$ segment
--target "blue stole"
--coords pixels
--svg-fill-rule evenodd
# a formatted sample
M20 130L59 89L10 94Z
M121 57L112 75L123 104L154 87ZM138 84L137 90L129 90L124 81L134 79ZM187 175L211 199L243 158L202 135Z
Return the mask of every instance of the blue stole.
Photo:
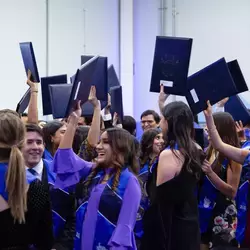
M248 205L248 195L250 187L249 181L250 177L250 152L249 154L246 158L244 163L242 167L242 171L241 175L240 186L238 189L236 197L236 202L238 214L237 213L238 225L237 223L236 238L240 244L241 243L242 243L245 237L245 233L247 217L248 212L249 208L247 207ZM247 150L250 145L250 141L247 141L243 144L242 148Z
M61 210L63 210L64 206L59 207L60 203L62 206L64 202L67 197L65 197L65 194L63 190L59 189L55 189L54 187L56 176L56 174L52 172L52 162L48 160L44 159L43 158L44 169L46 176L47 174L47 179L49 187L51 201L52 209L53 230L55 238L59 237L63 230L65 225L66 220L64 218L61 214L62 214Z
M207 230L213 215L213 210L216 204L216 201L218 193L219 192L212 183L207 176L204 176L203 182L201 187L200 187L198 199L199 219L200 225L200 229L201 233L205 233ZM226 169L228 164L228 160L224 160L223 164L222 162L222 167Z
M207 176L204 176L203 182L201 187L200 187L198 199L199 216L200 228L201 233L205 233L207 230L213 214L213 210L216 204L217 193L218 191L214 186Z
M6 200L4 201L8 201L8 193L7 193L5 180L7 172L8 164L6 163L0 163L0 195ZM30 173L28 174L26 174L26 179L28 184L29 184L35 180L37 179Z
M53 157L50 152L46 149L44 150L43 159L46 159L48 161L53 161Z
M70 208L72 207L70 197L68 192L64 190L60 189L55 189L54 186L56 178L56 174L52 172L52 162L45 159L43 159L43 163L44 167L43 171L46 175L45 176L47 180L50 193L51 203L52 207L52 211L53 227L54 237L57 238L60 236L64 229L66 221L66 217L68 213ZM28 171L26 171L27 175L31 175L36 178L36 176L34 176ZM44 182L44 180L41 181Z
M239 243L242 243L245 238L245 233L247 218L247 212L248 198L249 186L249 182L247 179L239 188L236 197L237 215L238 222L237 225L236 234L236 238Z
M98 247L102 246L107 248L108 243L116 227L118 219L122 205L122 200L129 180L132 174L126 167L121 173L119 184L115 192L111 188L113 180L113 177L108 181L106 185L100 199L97 218L95 235L93 245L93 249L98 249ZM81 250L81 246L82 228L84 221L85 214L88 206L89 194L90 196L93 189L99 182L104 175L104 172L100 172L92 181L88 189L88 195L86 196L84 192L84 186L85 182L78 183L76 188L76 193L77 203L78 207L76 213L76 232L75 243L74 250Z
M149 200L147 195L146 194L146 184L148 179L149 171L149 163L147 162L140 171L138 178L140 181L141 187L144 191L143 193L142 191L142 196L141 198L139 211L137 215L137 218L134 230L135 234L136 237L140 239L142 238L144 232L143 231L143 216L149 205ZM155 163L152 164L152 165L153 166Z
M245 141L241 148L243 149L250 150L250 141L246 140L248 141Z

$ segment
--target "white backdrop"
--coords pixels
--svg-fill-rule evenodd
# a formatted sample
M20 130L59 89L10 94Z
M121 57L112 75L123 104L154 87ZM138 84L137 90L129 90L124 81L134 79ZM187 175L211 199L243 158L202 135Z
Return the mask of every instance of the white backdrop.
M110 0L106 1L94 0L49 0L48 31L48 75L62 74L67 73L68 77L74 74L76 70L80 65L80 55L85 54L104 55L109 57L109 64L114 64L118 73L119 65L119 41L118 0ZM46 0L0 0L0 28L1 32L0 47L0 75L1 73L0 109L8 107L8 108L15 109L18 102L27 89L25 81L26 77L19 47L19 42L26 41L32 41L37 61L39 73L41 77L46 76ZM39 98L39 116L42 117L42 111L41 98Z
M130 72L121 70L124 76L122 83L124 87L123 96L125 107L125 113L134 115L137 120L144 110L150 108L158 110L157 103L157 94L150 93L149 90L155 41L155 36L160 35L162 30L165 35L172 35L172 0L134 0L134 7L122 5L121 12L122 20L119 19L119 2L123 0L49 0L48 59L48 75L67 73L70 77L80 64L80 54L97 54L109 56L109 64L114 64L119 74L120 58L119 48L122 43L122 62L130 69L134 65L134 82ZM250 0L244 0L176 0L176 36L194 38L190 69L191 74L223 56L228 60L237 58L248 83L250 79L249 63L250 51ZM25 82L26 78L19 48L19 42L32 41L36 56L40 76L46 76L46 0L0 0L0 30L1 34L0 45L0 71L1 75L0 108L10 108L15 109L19 100L27 88ZM164 29L161 29L161 13L160 6L163 1L165 8ZM133 33L126 31L126 21L129 28L133 27ZM243 94L245 100L250 100L250 93ZM126 44L126 40L130 43L131 39L134 41L132 53L131 44ZM41 115L41 99L39 105L39 114ZM126 60L126 49L128 49L128 57ZM126 80L126 73L128 77L128 84ZM120 36L124 41L119 41ZM132 18L129 12L133 12ZM183 98L177 97L177 101ZM120 26L123 31L119 30Z

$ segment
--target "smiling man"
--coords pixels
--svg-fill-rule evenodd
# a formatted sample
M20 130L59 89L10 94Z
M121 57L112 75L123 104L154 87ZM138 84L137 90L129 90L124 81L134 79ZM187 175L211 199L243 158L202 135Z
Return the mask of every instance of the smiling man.
M42 159L42 158L44 151L43 133L40 127L34 124L26 124L26 136L24 145L22 151L27 169L30 173L43 182L47 184L46 182L47 182L46 174L44 170L44 163Z
M53 188L55 181L55 173L51 172L52 166L52 162L42 158L44 151L45 147L43 139L43 134L42 130L38 125L32 124L26 124L26 133L25 142L22 151L25 163L27 170L27 174L31 174L41 181L47 189L49 187L50 192L52 207L54 229L55 243L53 249L73 249L73 242L74 230L71 230L72 226L74 223L74 202L75 204L74 196L67 192L63 190Z

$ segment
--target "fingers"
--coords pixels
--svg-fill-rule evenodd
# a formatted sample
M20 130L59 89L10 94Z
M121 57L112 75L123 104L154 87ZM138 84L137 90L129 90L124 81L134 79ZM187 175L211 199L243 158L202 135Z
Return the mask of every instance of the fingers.
M30 80L32 75L31 71L28 69L28 72L27 76L28 80Z
M162 83L160 86L160 92L163 93L164 93L164 85Z
M242 121L240 119L239 124L242 129L244 128Z
M208 108L211 108L211 105L209 100L208 99L207 104Z
M81 109L81 101L78 101L77 104L77 110Z

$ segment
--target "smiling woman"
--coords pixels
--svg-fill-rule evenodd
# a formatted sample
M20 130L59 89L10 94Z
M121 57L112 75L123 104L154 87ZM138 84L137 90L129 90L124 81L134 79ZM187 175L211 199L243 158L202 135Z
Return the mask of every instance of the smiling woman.
M77 156L72 149L73 138L77 127L78 121L82 111L79 104L78 109L70 115L66 132L61 142L54 159L54 170L57 174L56 187L61 188L70 188L75 190L77 200L75 249L96 249L100 247L113 250L118 248L125 249L136 249L136 245L133 231L141 198L141 191L139 183L135 175L138 170L137 150L136 149L135 139L130 133L123 129L117 128L112 128L107 130L102 134L99 142L96 148L97 154L96 164L85 161ZM100 117L100 103L96 104L94 112L94 116Z

